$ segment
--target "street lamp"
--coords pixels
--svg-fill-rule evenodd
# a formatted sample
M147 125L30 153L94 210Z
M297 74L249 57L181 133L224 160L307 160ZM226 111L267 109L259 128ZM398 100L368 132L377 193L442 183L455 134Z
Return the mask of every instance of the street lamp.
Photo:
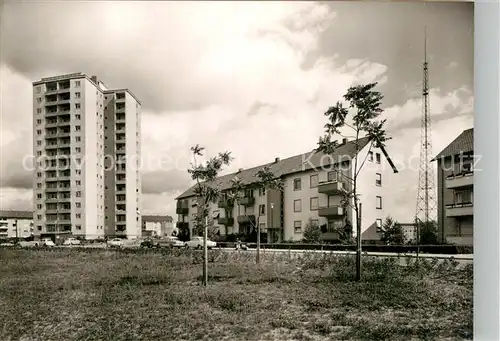
M274 203L270 203L271 213L271 244L275 243L274 242L274 231L273 218L274 214L273 213L274 207Z

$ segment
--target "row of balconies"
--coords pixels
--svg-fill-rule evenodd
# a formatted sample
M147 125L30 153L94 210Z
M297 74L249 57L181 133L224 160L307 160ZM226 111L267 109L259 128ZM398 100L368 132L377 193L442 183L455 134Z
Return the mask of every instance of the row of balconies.
M445 205L446 213L446 217L455 217L472 216L473 214L473 203L471 202L465 202L461 203L452 203Z
M452 189L464 187L468 187L473 186L473 171L471 170L469 171L463 171L458 173L454 173L447 176L445 183L447 189Z

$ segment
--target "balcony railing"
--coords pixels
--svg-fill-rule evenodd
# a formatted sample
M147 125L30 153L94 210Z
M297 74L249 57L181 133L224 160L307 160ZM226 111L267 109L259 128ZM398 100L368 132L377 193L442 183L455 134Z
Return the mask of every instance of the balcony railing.
M446 188L449 189L464 187L473 186L473 172L471 171L466 171L468 172L463 172L455 174L448 175L445 182L446 184Z
M238 216L237 220L239 224L244 224L255 223L256 221L255 215L242 215Z
M228 208L228 200L224 198L220 198L222 199L219 199L218 203L218 207L221 208Z
M468 216L472 216L473 214L473 203L471 202L466 202L462 203L451 203L446 205L446 217L453 217Z
M330 206L326 207L320 207L318 211L318 215L322 217L338 216L342 216L345 214L344 209L342 206Z
M232 226L234 225L234 218L220 217L218 219L218 223L219 225Z
M335 194L339 194L345 191L344 187L342 182L335 180L330 181L318 182L318 193L328 194L330 195Z
M253 206L255 203L255 198L253 197L244 197L240 200L240 204L244 206Z

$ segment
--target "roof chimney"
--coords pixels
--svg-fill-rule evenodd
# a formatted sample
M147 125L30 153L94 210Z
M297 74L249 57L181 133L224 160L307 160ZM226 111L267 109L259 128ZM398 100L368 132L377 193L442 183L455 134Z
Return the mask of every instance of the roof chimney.
M91 76L91 80L95 83L97 84L98 82L97 76L93 75L95 76Z
M239 173L243 171L243 168L239 168L238 170L238 174Z
M278 163L280 160L280 158L278 157L275 158L275 163Z
M343 138L342 141L342 145L346 144L348 141L348 139L347 138Z

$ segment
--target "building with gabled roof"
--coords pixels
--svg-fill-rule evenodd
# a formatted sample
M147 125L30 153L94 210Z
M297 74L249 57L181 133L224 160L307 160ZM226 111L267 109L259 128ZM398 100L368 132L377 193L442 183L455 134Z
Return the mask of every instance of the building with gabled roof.
M458 136L432 160L437 162L438 234L438 240L443 243L450 243L460 245L473 245L473 208L474 204L473 195L474 190L473 186L474 164L475 158L473 153L474 149L473 140L473 127L464 131Z
M333 232L341 225L345 225L348 221L356 231L355 213L352 207L344 207L341 202L341 191L350 190L351 184L349 180L353 177L353 162L358 148L359 159L366 162L358 177L358 191L362 205L362 230L366 229L373 225L381 225L383 219L392 210L383 203L390 190L390 179L397 171L385 148L374 148L367 138L360 138L357 143L343 139L333 155L326 155L315 150L284 159L277 158L272 162L222 176L215 181L223 193L218 203L212 203L210 217L219 228L220 235L235 234L247 236L256 235L255 226L260 225L263 240L270 242L294 241L302 239L307 222L310 218L322 228L324 240L337 240L337 235ZM269 166L270 170L284 182L284 191L279 191L270 189L246 188L239 206L229 207L224 193L231 189L231 180L236 176L241 179L243 184L249 186L257 181L256 173L264 166ZM178 219L177 226L181 233L192 235L194 219L197 209L194 185L176 198Z

